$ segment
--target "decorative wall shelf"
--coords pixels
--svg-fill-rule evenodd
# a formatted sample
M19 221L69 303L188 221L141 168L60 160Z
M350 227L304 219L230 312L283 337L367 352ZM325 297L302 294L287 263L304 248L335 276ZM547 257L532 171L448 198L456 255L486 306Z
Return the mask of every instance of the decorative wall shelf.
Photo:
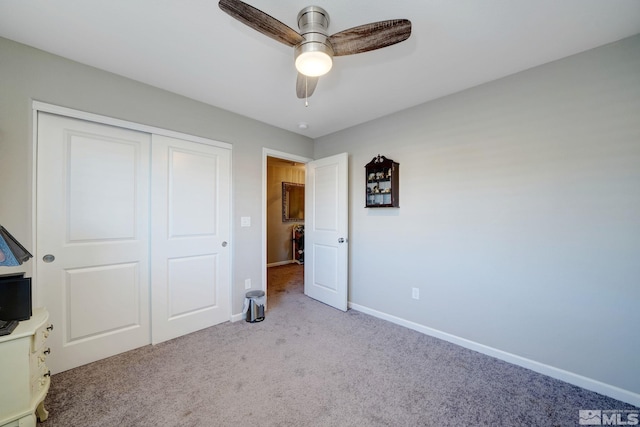
M399 163L380 155L372 159L372 161L365 166L366 188L366 203L365 207L369 208L390 207L399 207Z

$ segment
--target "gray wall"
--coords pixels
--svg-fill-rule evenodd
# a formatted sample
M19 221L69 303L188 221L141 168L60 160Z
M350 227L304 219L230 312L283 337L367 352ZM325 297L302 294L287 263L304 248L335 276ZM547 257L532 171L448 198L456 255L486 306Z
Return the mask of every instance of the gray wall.
M233 203L233 313L241 312L245 293L244 280L251 277L254 289L260 289L262 277L261 266L262 249L261 206L254 201L262 199L262 146L304 157L312 157L313 140L277 128L161 90L19 44L0 37L0 223L32 250L32 173L33 169L32 134L32 99L75 109L231 143L233 147L232 199ZM240 216L249 216L253 219L251 228L240 228L239 221ZM31 272L34 264L33 260L14 270Z
M350 157L350 272L349 301L355 304L640 394L640 208L640 36L631 38L505 78L316 140L315 159L348 150ZM400 163L400 209L365 209L365 164L379 153ZM411 287L420 288L420 300L411 299Z

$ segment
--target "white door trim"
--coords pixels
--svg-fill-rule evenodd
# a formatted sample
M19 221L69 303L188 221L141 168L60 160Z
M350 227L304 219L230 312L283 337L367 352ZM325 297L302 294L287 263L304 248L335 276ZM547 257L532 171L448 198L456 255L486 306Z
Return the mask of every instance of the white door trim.
M263 148L262 163L262 200L261 204L262 214L262 257L261 261L262 281L262 285L261 290L267 292L267 211L266 207L267 201L267 157L273 157L307 164L314 159L262 147ZM234 320L241 320L242 316L243 315L239 314Z
M39 111L51 113L68 117L110 125L143 132L171 137L204 144L217 146L223 148L231 149L233 144L187 134L157 127L114 118L106 116L81 111L33 100L32 107L35 112Z

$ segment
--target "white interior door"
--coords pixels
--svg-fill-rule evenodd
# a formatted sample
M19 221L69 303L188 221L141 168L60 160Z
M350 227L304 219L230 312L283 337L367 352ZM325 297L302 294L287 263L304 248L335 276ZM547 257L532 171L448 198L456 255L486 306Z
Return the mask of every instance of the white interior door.
M305 205L305 270L304 291L306 295L343 311L347 311L348 286L348 154L344 153L307 163Z
M152 340L154 344L229 320L231 313L230 290L230 256L229 252L230 220L230 150L223 148L162 136L154 135L152 145L152 231L151 236L152 278Z
M55 330L49 341L52 351L47 363L54 373L145 345L150 343L148 257L149 203L148 188L150 134L44 113L38 113L37 171L37 235L36 262L40 301L49 311Z

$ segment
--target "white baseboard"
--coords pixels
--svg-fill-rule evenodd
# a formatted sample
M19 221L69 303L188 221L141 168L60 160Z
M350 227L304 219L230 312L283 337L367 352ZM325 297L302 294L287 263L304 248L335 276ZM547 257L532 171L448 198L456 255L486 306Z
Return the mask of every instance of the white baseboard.
M294 260L285 260L287 261L283 261L271 263L267 264L267 268L272 267L278 266L291 264L294 263L298 263Z
M640 394L636 393L577 374L532 360L447 333L410 321L350 302L349 307L355 310L408 328L452 343L478 352L528 369L610 397L640 407Z
M245 316L244 313L238 313L240 314L235 314L231 316L231 323L243 320L245 320Z

